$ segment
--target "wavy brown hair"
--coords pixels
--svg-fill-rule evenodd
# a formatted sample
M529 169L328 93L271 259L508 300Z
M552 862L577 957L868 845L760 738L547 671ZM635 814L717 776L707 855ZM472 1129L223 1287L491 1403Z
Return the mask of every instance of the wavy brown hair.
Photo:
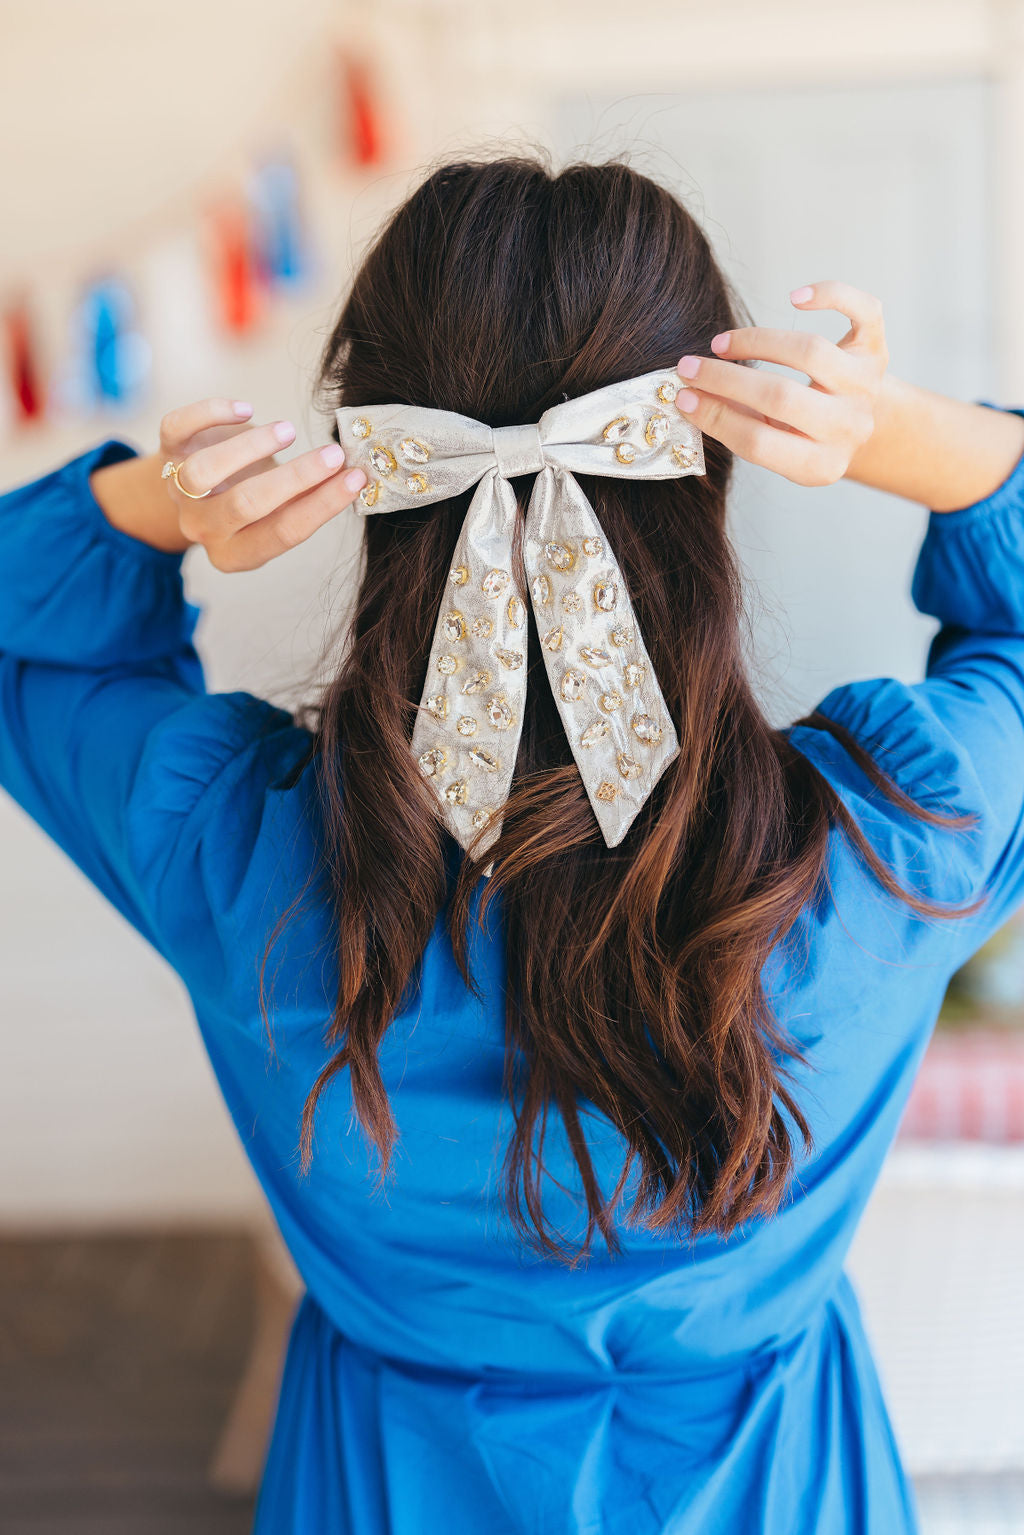
M526 718L501 837L483 858L458 855L408 749L439 606L469 496L365 519L365 562L346 660L310 711L325 842L323 870L336 916L338 995L326 1042L334 1049L304 1105L302 1165L310 1165L316 1104L328 1081L347 1068L355 1110L387 1170L398 1131L378 1065L379 1043L409 992L440 912L467 986L471 901L486 862L493 861L479 915L499 896L507 960L506 1085L515 1119L504 1167L505 1196L517 1230L541 1252L577 1262L599 1232L612 1252L621 1246L613 1218L635 1162L640 1176L626 1220L676 1234L725 1233L780 1206L800 1141L810 1149L809 1126L789 1087L797 1049L777 1024L762 987L762 968L823 882L830 828L841 825L885 889L925 913L950 911L903 889L874 853L831 786L761 713L744 669L742 584L725 525L731 454L706 438L706 475L659 482L579 476L619 561L682 747L618 848L605 847L565 737L530 626ZM575 164L555 175L537 158L443 165L394 213L362 263L323 353L319 391L327 407L398 402L462 412L496 427L534 421L552 404L708 350L713 335L736 325L740 310L698 224L671 192L622 163ZM544 1215L543 1129L553 1109L561 1115L581 1177L587 1235L575 1249ZM613 1191L599 1187L581 1120L595 1108L624 1138L623 1170ZM840 726L813 714L800 721L831 731L892 801L927 822L970 824L915 805ZM533 481L516 480L521 520Z

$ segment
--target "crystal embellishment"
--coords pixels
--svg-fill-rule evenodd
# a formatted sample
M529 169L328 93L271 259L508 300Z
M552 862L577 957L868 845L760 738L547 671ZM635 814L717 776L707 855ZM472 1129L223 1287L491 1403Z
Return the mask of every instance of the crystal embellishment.
M560 625L547 631L541 639L541 643L544 648L552 652L557 651L561 647L563 639L563 627Z
M600 557L604 550L604 546L602 540L596 537L588 536L582 540L582 548L585 555L593 558Z
M583 731L580 737L580 743L585 749L595 745L607 735L611 727L607 720L596 720Z
M507 616L510 626L514 628L520 628L524 620L524 608L519 596L513 593L508 599L507 610Z
M593 589L593 599L597 609L607 612L612 611L616 606L618 595L618 589L616 583L606 582L596 583Z
M377 445L370 449L369 456L371 463L378 473L385 477L391 476L397 468L397 461L395 457L387 448Z
M493 815L493 811L486 809L479 809L473 815L472 820L472 824L475 829L481 830L489 824Z
M465 638L466 632L466 626L464 618L461 612L454 610L445 614L442 620L441 629L446 639L453 642L459 641Z
M465 585L468 580L469 574L467 567L464 565L459 565L452 568L449 575L450 582L454 585L459 586Z
M634 445L628 442L623 442L618 444L615 450L615 456L620 463L629 464L635 460L637 451Z
M421 466L427 463L429 458L429 450L426 445L415 439L408 438L399 442L399 451L406 462Z
M426 697L426 709L436 720L443 721L447 718L449 710L449 702L446 694L437 694Z
M579 650L580 657L590 666L598 668L611 664L612 658L608 652L598 647L581 646Z
M421 473L416 473L406 478L406 486L413 494L425 494L430 488L429 483Z
M486 639L491 637L493 633L494 627L493 621L489 618L485 617L478 617L473 622L471 626L471 633L476 638Z
M511 728L515 722L513 713L504 696L499 694L489 700L487 706L487 717L492 727L497 730L506 730Z
M640 688L643 684L645 679L645 667L638 663L630 663L625 666L623 675L626 686L632 689Z
M633 716L631 723L631 728L638 739L645 744L654 746L662 739L662 728L650 715L643 713Z
M545 555L553 568L559 571L565 571L571 569L575 565L576 555L572 547L557 541L548 541L544 547Z
M438 657L437 664L437 669L442 675L449 676L454 675L458 670L461 664L460 660L457 656L450 654L443 654Z
M583 673L574 668L570 668L563 674L560 689L562 699L568 702L575 702L584 699L586 688L586 679Z
M477 694L485 690L491 682L491 673L486 670L480 670L467 677L460 691L465 695Z
M456 729L460 735L466 737L475 734L477 727L477 721L472 715L461 715L456 722Z
M614 691L609 691L602 694L598 699L598 706L606 713L611 713L617 711L622 705L623 700L620 694Z
M378 502L381 487L377 481L371 481L362 487L359 493L359 498L363 505L367 507L372 507Z
M372 428L371 424L365 417L355 417L351 423L351 433L358 439L362 440L367 438L371 434Z
M517 670L523 665L524 657L522 652L501 647L496 647L494 654L504 667L510 670Z
M627 646L633 642L635 636L634 631L629 625L617 624L611 629L609 637L613 645L621 648Z
M620 773L625 779L634 779L640 776L641 768L637 760L627 753L619 752L617 760Z
M646 425L644 435L648 446L654 449L660 448L664 444L668 437L670 426L668 417L661 412L655 412L649 419Z
M605 441L612 442L619 442L631 431L635 424L633 420L627 416L620 416L615 418L604 427L602 435Z
M657 397L662 403L669 404L674 402L678 391L678 387L672 380L665 380L658 387L656 391Z
M467 788L465 782L461 780L456 780L447 786L444 791L444 797L451 805L465 805L467 798Z
M683 445L675 445L672 450L674 456L681 467L690 468L696 464L697 458L697 454L695 449L689 446Z
M550 602L551 594L550 581L544 573L537 575L532 582L531 590L534 603L539 606L545 606Z
M481 747L470 750L470 759L474 765L488 772L497 772L501 766L500 761L494 754Z
M488 598L499 598L507 589L510 584L511 578L507 571L499 569L491 569L484 577L481 583L481 589Z
M448 760L446 751L440 747L434 747L422 753L417 760L424 776L431 777L436 776L445 766Z
M565 593L562 598L562 610L567 614L578 613L582 607L582 600L578 593L573 590Z

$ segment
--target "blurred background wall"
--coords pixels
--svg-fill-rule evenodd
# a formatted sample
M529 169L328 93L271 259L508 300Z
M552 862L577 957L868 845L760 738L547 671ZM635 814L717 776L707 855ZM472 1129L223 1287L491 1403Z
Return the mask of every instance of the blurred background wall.
M0 377L0 487L40 474L108 435L149 450L167 408L214 392L255 400L258 418L292 416L302 449L328 435L309 398L319 348L357 257L383 216L439 157L541 144L560 162L620 154L679 189L705 226L758 323L810 325L786 300L795 285L834 275L879 293L887 308L893 372L960 397L1024 404L1024 4L1017 0L719 0L635 9L605 0L464 4L459 0L305 0L284 9L261 0L178 0L173 9L128 0L0 0L0 210L4 372ZM0 802L0 1225L12 1229L248 1218L259 1207L255 1186L216 1095L180 983L7 799ZM838 681L883 673L919 677L931 625L912 610L906 592L925 512L848 485L805 491L741 467L733 511L734 535L749 577L753 665L769 709L781 722L810 706ZM205 610L197 636L212 688L245 688L290 703L345 605L359 525L346 515L267 570L226 578L192 550L184 562L189 593ZM883 1187L868 1218L858 1260L870 1287L889 1287L893 1258L882 1233L923 1185L902 1175ZM1021 1230L1020 1160L1006 1150L992 1230ZM919 1234L900 1271L918 1299L942 1253ZM905 1335L897 1314L878 1306L876 1326L894 1359ZM944 1465L949 1445L918 1436L919 1461ZM999 1464L1024 1464L1024 1430L1012 1429ZM961 1185L992 1190L992 1168L975 1160ZM920 1177L932 1191L949 1186L933 1159ZM1000 1385L990 1415L1005 1418L1006 1388ZM820 323L835 338L845 327L833 316Z

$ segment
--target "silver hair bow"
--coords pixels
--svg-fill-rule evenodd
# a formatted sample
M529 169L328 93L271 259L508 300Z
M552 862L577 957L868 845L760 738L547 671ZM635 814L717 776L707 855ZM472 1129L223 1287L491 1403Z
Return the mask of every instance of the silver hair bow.
M424 692L412 738L412 752L436 792L444 819L463 848L484 831L477 848L487 848L500 832L502 807L508 797L521 734L526 685L526 598L516 587L511 560L517 501L510 478L536 474L524 522L523 557L544 663L570 745L607 846L617 846L679 747L619 566L573 473L655 480L705 473L701 433L672 407L679 383L670 371L658 370L553 406L534 424L494 428L458 413L395 404L337 410L337 423L347 462L369 474L357 506L363 513L383 513L451 498L479 482L463 525L434 635Z

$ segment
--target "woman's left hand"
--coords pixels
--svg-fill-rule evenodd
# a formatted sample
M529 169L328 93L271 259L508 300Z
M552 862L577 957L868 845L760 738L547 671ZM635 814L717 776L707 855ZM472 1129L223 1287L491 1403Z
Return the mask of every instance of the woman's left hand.
M872 295L840 282L827 281L794 291L789 298L801 310L834 310L848 317L852 326L837 344L815 333L747 327L724 332L710 342L714 357L684 356L676 368L685 385L675 400L683 416L741 458L767 468L800 486L823 486L840 480L874 429L876 401L886 373L888 358L881 302ZM808 383L743 365L752 359L781 364L807 375Z

